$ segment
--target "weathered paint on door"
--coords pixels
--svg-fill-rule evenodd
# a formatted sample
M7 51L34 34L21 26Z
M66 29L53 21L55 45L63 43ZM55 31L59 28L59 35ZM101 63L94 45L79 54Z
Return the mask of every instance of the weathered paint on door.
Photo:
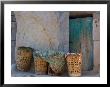
M93 18L91 17L85 17L87 18L82 18L70 19L69 24L70 29L69 30L69 48L70 52L81 52L82 50L82 58L83 58L82 62L83 62L82 64L83 70L89 70L93 69L93 35L92 37L93 33L92 35L93 25Z

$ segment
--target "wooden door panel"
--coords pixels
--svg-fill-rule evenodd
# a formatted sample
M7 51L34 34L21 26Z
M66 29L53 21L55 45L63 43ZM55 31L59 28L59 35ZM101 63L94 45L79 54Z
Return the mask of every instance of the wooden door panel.
M69 33L69 48L70 52L81 52L82 50L83 61L82 59L83 64L82 62L83 66L83 70L89 70L93 69L93 36L92 32L93 28L93 18L91 17L85 17L87 18L82 18L70 19L69 24L70 28Z

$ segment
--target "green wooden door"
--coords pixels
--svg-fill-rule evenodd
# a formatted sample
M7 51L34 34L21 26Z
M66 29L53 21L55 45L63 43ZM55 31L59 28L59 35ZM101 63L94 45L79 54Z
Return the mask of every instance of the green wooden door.
M69 48L70 52L81 52L82 50L82 55L83 61L82 59L83 65L82 63L83 67L83 70L89 70L93 69L93 35L92 37L93 33L92 35L93 25L93 18L91 17L85 17L87 18L82 18L70 19L69 24L70 29L69 30Z

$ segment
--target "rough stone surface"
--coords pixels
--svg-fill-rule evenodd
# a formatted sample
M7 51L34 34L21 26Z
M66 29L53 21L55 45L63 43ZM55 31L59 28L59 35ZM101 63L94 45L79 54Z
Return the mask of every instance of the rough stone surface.
M11 64L14 64L15 62L15 52L16 38L17 26L16 19L14 13L15 12L11 12Z
M94 66L96 70L97 68L97 73L99 71L100 67L100 41L94 41Z
M11 22L11 40L16 40L16 38L17 26L16 22Z
M65 52L68 52L69 48L68 45L69 47L69 23L68 19L69 21L68 14L69 16L68 12L22 12L19 11L15 12L15 13L17 21L17 26L16 43L16 48L20 46L27 46L31 47L35 49L41 50L44 49L42 50L52 49L57 50L61 50Z
M93 14L93 36L94 50L94 70L97 72L101 71L100 70L100 12L96 12L94 13Z
M16 19L14 15L11 15L11 20L12 22L16 22Z
M11 41L11 64L14 64L15 62L15 48L16 42L15 41Z
M93 40L100 40L100 12L96 12L94 13L93 14Z

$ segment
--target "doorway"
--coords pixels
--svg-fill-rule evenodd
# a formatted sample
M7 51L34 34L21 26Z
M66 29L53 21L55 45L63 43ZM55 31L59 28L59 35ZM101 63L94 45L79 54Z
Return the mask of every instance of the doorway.
M93 68L93 19L92 15L87 15L85 16L77 16L79 17L70 16L69 21L69 51L73 53L76 52L80 53L81 51L82 53L82 69L85 70L92 70Z

